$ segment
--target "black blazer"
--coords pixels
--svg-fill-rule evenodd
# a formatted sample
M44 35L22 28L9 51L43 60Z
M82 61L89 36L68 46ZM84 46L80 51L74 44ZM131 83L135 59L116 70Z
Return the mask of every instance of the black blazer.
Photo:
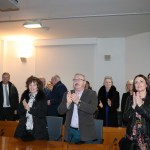
M13 84L10 82L8 82L9 90L9 98L11 111L14 116L14 110L17 110L17 108L19 104L19 97L17 89L14 84ZM3 84L1 80L0 85L0 116L3 115L3 104L4 100L3 95Z
M143 133L145 134L144 138L149 137L150 137L150 93L147 93L147 94L144 100L144 104L139 107L140 106L136 106L134 110L132 107L133 103L133 96L129 96L129 98L127 100L126 105L123 116L124 120L128 122L127 127L126 133L130 136L131 136L134 126L135 125L137 121L136 118L136 114L137 116L136 112L141 115L142 123L142 130L140 131L142 135Z
M123 114L125 107L127 99L130 95L130 92L125 92L127 93L123 93L121 103L121 110Z

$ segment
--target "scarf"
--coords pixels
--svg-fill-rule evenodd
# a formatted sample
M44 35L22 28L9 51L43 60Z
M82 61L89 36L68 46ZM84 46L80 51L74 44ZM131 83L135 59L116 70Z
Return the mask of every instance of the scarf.
M33 117L27 110L26 115L27 120L26 123L26 130L33 130ZM33 103L35 100L35 98L36 94L32 95L34 94L29 93L29 100L28 104L31 109L33 104Z

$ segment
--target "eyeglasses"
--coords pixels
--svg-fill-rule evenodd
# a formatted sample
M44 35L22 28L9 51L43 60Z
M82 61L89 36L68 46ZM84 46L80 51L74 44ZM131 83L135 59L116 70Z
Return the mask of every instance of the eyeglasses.
M86 81L83 79L77 78L79 79L73 79L73 82Z

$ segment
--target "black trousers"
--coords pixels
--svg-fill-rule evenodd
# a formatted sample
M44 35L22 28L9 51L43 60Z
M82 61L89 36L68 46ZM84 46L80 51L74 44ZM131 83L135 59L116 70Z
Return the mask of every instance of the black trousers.
M6 108L2 108L0 115L0 120L4 120L13 121L14 119L14 115L15 117L14 113L10 107L4 107Z
M137 144L138 143L135 143L132 141L124 137L125 138L122 138L119 142L119 144L120 150L138 150L139 148Z

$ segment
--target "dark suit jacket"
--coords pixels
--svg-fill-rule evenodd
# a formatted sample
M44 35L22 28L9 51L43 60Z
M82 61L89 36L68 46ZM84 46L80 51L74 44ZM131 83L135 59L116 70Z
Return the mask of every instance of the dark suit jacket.
M17 89L14 85L14 83L13 85L10 81L8 84L9 88L9 97L10 105L12 113L13 114L14 114L14 110L17 110L17 108L19 104L19 97ZM4 103L3 94L3 84L1 80L0 85L0 119L3 114L3 101Z
M81 101L80 106L78 106L79 123L79 127L81 139L83 141L87 141L96 139L96 134L94 121L93 114L96 110L97 106L97 97L96 92L88 89L86 90L84 90L80 99ZM58 112L61 114L65 114L66 113L65 130L65 137L64 137L67 142L68 135L68 131L70 127L71 121L72 116L73 112L74 103L72 103L70 109L67 109L66 104L66 94L68 93L65 93L62 101L58 108Z
M121 103L121 110L123 116L123 114L125 109L126 103L127 100L130 95L130 92L125 92L127 93L123 93ZM127 123L129 123L122 118L122 124L123 126L127 126Z
M127 99L130 95L130 92L125 92L127 93L123 93L121 103L121 110L123 114L125 107Z
M58 116L58 114L57 109L62 100L64 94L67 90L66 86L60 81L58 83L54 85L52 92L52 99L49 100L51 100L51 104L48 108L48 112L50 116Z

